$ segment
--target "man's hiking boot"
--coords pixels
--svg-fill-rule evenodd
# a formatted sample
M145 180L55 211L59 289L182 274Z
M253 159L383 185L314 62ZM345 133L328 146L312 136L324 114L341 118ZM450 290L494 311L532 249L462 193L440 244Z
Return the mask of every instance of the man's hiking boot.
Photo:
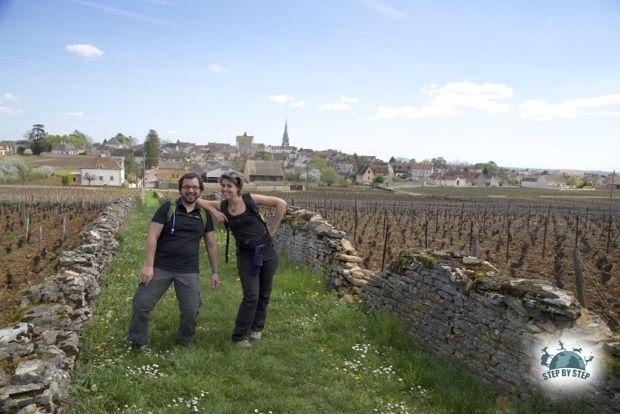
M249 338L254 341L259 341L262 339L262 335L261 331L250 331Z

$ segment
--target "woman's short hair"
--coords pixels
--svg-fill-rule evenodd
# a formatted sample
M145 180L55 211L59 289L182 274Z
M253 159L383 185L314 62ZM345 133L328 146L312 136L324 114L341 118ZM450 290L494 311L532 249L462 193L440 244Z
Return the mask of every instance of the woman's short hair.
M200 177L195 173L191 172L192 173L187 173L180 177L178 181L178 187L179 191L180 191L183 185L184 180L189 179L194 179L194 178L198 179L200 190L203 191L204 189L204 185Z
M236 173L225 173L220 176L219 183L221 184L224 179L233 182L240 192L242 192L241 191L243 187L243 177Z

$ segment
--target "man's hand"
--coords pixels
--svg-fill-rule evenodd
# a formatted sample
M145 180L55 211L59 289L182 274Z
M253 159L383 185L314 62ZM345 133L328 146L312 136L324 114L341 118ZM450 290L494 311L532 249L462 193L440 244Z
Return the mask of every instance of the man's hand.
M154 267L145 265L142 269L141 272L141 280L143 284L147 287L153 277L153 268Z
M211 280L211 284L212 290L217 290L219 283L219 277L218 273L212 273Z
M277 227L270 226L268 229L268 235L272 237L276 234L277 228Z

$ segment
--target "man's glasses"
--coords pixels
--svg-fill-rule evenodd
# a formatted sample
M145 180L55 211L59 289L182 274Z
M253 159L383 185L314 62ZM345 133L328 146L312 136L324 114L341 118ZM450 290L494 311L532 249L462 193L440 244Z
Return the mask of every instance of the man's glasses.
M200 190L200 188L199 186L195 186L183 185L182 188L184 190L196 190L194 191Z

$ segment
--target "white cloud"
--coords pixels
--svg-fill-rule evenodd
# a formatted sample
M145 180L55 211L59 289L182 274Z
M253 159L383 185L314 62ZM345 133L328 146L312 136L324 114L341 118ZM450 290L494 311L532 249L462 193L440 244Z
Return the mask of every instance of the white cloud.
M91 59L95 59L99 58L103 56L104 52L95 46L90 44L73 44L65 46L65 49L71 53L75 54L75 55Z
M365 4L379 13L388 18L395 20L407 20L406 16L402 13L378 1L374 0L365 0Z
M17 115L23 112L21 109L14 108L2 106L0 106L0 113L8 115Z
M213 64L208 67L212 70L210 71L216 72L214 73L220 72L224 69L223 68L221 65L217 64Z
M290 105L292 107L298 108L300 109L304 109L307 105L308 104L304 101L299 101L295 102L291 102Z
M82 120L86 118L85 114L81 112L69 112L65 113L65 115L70 118Z
M14 95L10 93L5 93L4 96L5 100L10 101L18 100L16 99L18 98Z
M520 117L529 119L546 120L561 118L570 118L578 116L586 116L590 115L601 116L620 116L620 94L609 94L596 97L581 99L576 99L564 101L557 104L553 104L543 100L529 100L525 101L519 105L520 113Z
M289 100L289 96L288 96L284 94L277 94L275 95L270 95L269 98L271 100L274 102L279 103L285 103Z
M82 112L68 112L64 114L67 116L67 117L77 121L93 121L105 123L108 119L104 118L89 116Z
M180 135L180 132L176 130L169 130L167 131L166 132L166 133L172 135L176 135L174 136Z
M500 101L513 97L513 89L505 84L491 83L478 84L470 82L451 82L442 87L436 84L431 84L421 90L423 94L432 97L431 101L426 105L421 107L408 106L396 107L380 106L374 116L378 118L418 118L448 116L466 113L499 114L509 112L511 106Z
M359 99L356 97L341 97L339 101L321 105L318 106L318 109L328 111L346 111L350 109L352 104L355 104L359 102Z

